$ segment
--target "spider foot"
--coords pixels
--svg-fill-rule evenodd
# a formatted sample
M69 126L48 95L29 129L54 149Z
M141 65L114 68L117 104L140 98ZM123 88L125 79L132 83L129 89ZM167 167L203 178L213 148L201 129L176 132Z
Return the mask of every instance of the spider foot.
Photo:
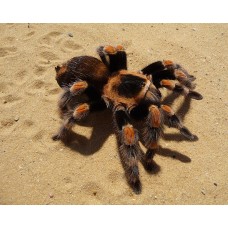
M62 125L58 132L59 133L54 134L52 137L53 140L55 141L62 140L60 141L65 141L68 137L70 132L69 127L70 126L65 125L67 126Z
M142 186L140 181L138 180L135 182L129 183L129 184L135 193L136 194L140 194L142 189Z
M143 164L144 167L147 172L152 173L154 169L154 165L152 160L150 161L145 161Z
M150 149L149 147L145 155L142 157L141 162L144 168L147 172L151 174L155 174L159 172L160 170L160 166L156 164L157 163L153 160L154 156L158 150L159 148L159 144L158 146L157 142L155 142L151 144Z
M52 139L55 141L57 141L61 139L60 134L56 134L52 136Z
M144 162L143 165L144 169L150 174L157 174L160 170L160 166L157 164L156 163L154 160L150 160L152 161Z
M140 194L141 192L141 183L139 179L139 170L137 165L133 165L126 168L126 176L128 180L128 182L130 186L136 194Z

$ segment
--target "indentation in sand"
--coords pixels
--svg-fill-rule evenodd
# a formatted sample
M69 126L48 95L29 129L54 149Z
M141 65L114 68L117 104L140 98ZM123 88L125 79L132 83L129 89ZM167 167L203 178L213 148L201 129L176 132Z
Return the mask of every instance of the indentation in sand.
M34 73L38 76L42 75L45 71L46 73L47 68L43 66L37 65L35 67Z
M27 70L21 70L17 72L16 75L17 81L16 79L16 84L19 85L24 85L29 79L27 76Z
M35 31L31 31L33 32L30 32L25 36L29 37L33 36L35 33Z
M84 48L72 40L68 40L64 42L61 46L62 46L61 50L64 52L71 51L82 51L83 49Z
M72 183L72 178L70 177L66 177L63 179L65 183Z
M27 71L26 70L22 70L17 73L17 78L21 79L19 80L21 80L22 78L23 80L26 75Z
M39 131L31 138L35 141L37 141L42 140L45 134L45 131L43 130Z
M39 80L36 80L32 83L31 88L38 89L40 89L44 87L45 83L41 80L37 79Z
M99 192L99 195L102 191L101 187L95 182L90 182L86 183L86 184L82 186L81 190L84 192L85 192L89 195L97 195Z
M2 99L3 99L5 104L11 104L12 102L12 104L22 99L20 98L22 97L18 97L14 95L10 94L9 95L3 96Z
M17 39L14 37L8 36L4 38L4 41L9 42L11 43L15 41Z
M1 120L1 126L5 127L9 127L13 125L15 122L13 119L4 119L6 120Z
M35 34L35 31L32 31L30 32L25 35L25 38L23 38L23 41L27 41L31 39L32 39Z
M31 120L25 120L23 124L25 127L30 127L34 125L34 122Z
M41 44L45 44L43 45L51 46L56 43L56 40L59 39L62 34L63 33L59 32L54 31L52 32L51 32L47 34L42 37L41 36L40 43Z
M7 92L8 91L9 83L4 82L0 82L0 91L3 92ZM1 78L1 74L0 76Z
M12 54L14 54L17 50L17 48L13 46L14 47L4 47L0 48L0 57L3 57L12 56Z
M53 52L45 51L43 52L41 52L40 55L41 57L48 61L53 60L57 60L58 59L57 54L56 56Z
M50 89L48 92L49 94L54 95L59 94L60 90L59 88L53 88L55 89Z
M118 170L112 170L108 175L109 180L113 183L118 181L118 180L122 178L123 179L124 179L123 174L119 172L116 171Z

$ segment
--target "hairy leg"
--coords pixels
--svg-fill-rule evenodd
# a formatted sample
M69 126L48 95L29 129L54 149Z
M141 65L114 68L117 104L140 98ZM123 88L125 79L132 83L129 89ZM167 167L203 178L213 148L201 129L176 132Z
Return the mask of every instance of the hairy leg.
M125 109L123 106L119 106L115 108L114 113L114 120L116 127L116 132L120 146L120 156L125 172L129 185L131 186L135 193L139 194L141 191L141 183L139 177L138 160L141 160L141 151L138 140L138 134L137 130L133 127L128 116L125 111Z
M158 141L160 137L162 130L162 126L163 118L162 113L161 113L159 108L155 105L150 105L148 109L149 110L148 114L143 132L143 140L145 145L147 149L146 155L144 160L143 161L144 168L150 171L152 171L153 167L153 158L158 148L159 148Z
M64 87L64 91L61 95L58 104L60 116L63 119L65 115L68 112L72 109L71 105L71 101L75 101L80 100L76 103L80 103L82 102L79 98L80 98L80 95L84 95L88 98L86 99L81 99L84 100L83 102L87 102L88 100L92 102L94 101L96 102L100 100L101 100L101 93L93 86L89 85L86 81L78 80L72 84ZM77 98L76 100L75 97L77 97Z
M161 105L161 108L167 121L168 121L169 126L172 127L179 129L181 134L190 140L194 140L195 138L195 137L182 123L178 117L171 108L167 105Z
M63 119L66 113L70 111L70 109L69 104L73 97L76 96L77 96L85 92L85 91L88 87L88 85L86 81L77 81L69 85L63 87L63 92L60 96L58 103L58 105L60 116Z
M193 82L196 78L188 73L183 67L169 60L165 60L163 61L158 61L151 64L141 70L143 74L150 75L152 75L151 79L154 85L158 88L162 86L161 83L162 80L176 80L178 81L180 85L189 89L190 93L188 93L193 95L190 97L199 100L203 98L201 94L191 91L195 88L195 84Z
M202 95L195 91L194 91L179 83L177 82L176 84L175 82L171 80L164 79L160 81L161 86L166 88L170 90L181 94L185 96L186 97L192 98L197 100L201 100L202 99Z
M67 140L68 134L71 130L74 125L75 124L80 121L86 118L90 112L94 112L99 111L106 109L106 105L104 101L101 98L100 100L94 101L92 101L88 103L82 103L77 105L74 109L75 110L67 110L64 114L63 122L57 134L56 134L52 137L54 141L55 140Z
M123 46L119 45L115 47L111 46L112 45L108 45L106 46L102 46L98 47L97 52L99 55L104 64L108 67L111 73L116 71L124 69L126 70L127 68L127 56L125 51L124 50Z

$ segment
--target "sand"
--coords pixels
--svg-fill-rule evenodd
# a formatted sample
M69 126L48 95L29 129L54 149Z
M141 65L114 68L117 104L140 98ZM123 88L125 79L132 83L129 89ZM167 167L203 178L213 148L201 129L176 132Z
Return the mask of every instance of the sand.
M202 204L228 204L228 174L227 170L228 158L227 127L228 109L227 96L228 24L0 24L0 131L0 204L24 204L28 205L35 204L41 205L52 204L147 204L151 205ZM187 101L181 96L176 98L166 91L162 89L167 104L171 104L184 123L199 139L191 142L183 138L176 129L165 128L165 138L160 140L161 147L154 159L157 165L156 173L149 175L139 163L142 191L141 195L135 195L126 182L124 171L119 158L116 140L112 125L112 117L109 111L91 115L87 120L74 127L77 143L66 147L62 142L52 140L51 136L59 129L60 121L57 110L57 100L61 91L55 80L55 66L75 56L86 55L96 56L95 48L102 44L123 44L127 50L128 56L129 70L138 70L150 63L158 60L169 59L182 64L189 72L197 77L197 89L204 97L202 101L195 100Z

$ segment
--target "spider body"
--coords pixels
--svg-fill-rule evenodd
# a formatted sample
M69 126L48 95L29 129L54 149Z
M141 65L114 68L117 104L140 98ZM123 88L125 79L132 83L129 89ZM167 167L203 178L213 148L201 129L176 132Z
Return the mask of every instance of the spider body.
M97 50L101 60L90 56L85 56L75 57L62 65L55 68L57 82L64 91L59 100L59 109L63 123L58 133L52 137L55 140L65 140L69 132L75 123L83 119L91 112L103 110L109 107L113 112L113 118L115 127L115 131L118 139L120 156L128 182L136 194L141 192L141 183L139 178L138 161L142 162L143 166L150 172L153 168L153 157L158 148L159 137L161 136L164 122L167 122L170 127L174 127L180 130L180 133L190 140L195 138L188 129L184 126L171 108L161 102L161 95L159 88L164 87L170 90L180 93L184 96L200 100L202 96L194 90L195 86L192 82L196 78L189 74L185 69L169 60L155 62L137 72L127 70L127 56L121 44L116 47L109 46L100 46ZM142 151L139 145L140 132L132 125L132 119L138 120L142 120L144 124L142 132L142 142L147 149L146 154Z

